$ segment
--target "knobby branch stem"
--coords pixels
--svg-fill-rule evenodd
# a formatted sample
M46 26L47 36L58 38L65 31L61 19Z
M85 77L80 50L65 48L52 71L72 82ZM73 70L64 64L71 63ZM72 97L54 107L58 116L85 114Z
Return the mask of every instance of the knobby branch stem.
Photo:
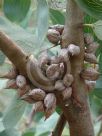
M66 14L66 18L65 25L62 37L62 48L64 48L68 46L70 44L74 44L80 47L80 54L77 56L73 56L70 58L71 66L71 72L74 78L74 83L73 81L72 88L73 92L72 95L71 104L68 106L65 105L65 104L61 99L60 95L57 95L57 99L59 100L59 104L62 109L67 120L69 124L70 134L70 136L94 136L94 133L92 121L90 113L90 111L87 96L87 91L85 84L83 80L80 76L80 72L82 71L84 62L84 44L83 29L83 25L84 15L82 11L79 8L74 0L67 0Z
M64 115L63 112L60 116L55 128L54 131L53 131L51 136L61 136L66 123L66 120Z

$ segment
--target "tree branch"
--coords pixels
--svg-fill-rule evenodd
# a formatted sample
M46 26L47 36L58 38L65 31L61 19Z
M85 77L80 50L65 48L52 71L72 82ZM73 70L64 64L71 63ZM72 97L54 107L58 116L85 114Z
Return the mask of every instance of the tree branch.
M51 136L61 136L65 125L66 124L66 120L63 113L60 115L60 116L55 128L54 131L53 131Z
M67 0L66 19L65 26L62 38L62 48L66 47L70 44L74 44L79 46L81 51L79 55L74 57L74 56L70 58L71 63L71 67L73 78L74 76L74 81L72 85L72 88L73 90L71 104L67 107L64 102L61 101L61 99L60 95L56 94L60 104L59 104L63 110L65 116L68 121L70 130L70 136L94 136L93 126L92 123L89 107L87 100L86 87L84 82L80 77L80 72L81 72L83 68L84 58L84 44L83 31L82 27L84 15L77 5L74 0Z

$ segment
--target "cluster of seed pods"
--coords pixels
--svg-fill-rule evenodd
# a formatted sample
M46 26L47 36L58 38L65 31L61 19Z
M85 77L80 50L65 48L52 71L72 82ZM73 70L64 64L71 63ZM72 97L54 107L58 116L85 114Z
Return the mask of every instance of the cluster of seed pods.
M72 92L72 87L71 87L74 80L73 76L71 73L70 59L72 56L76 56L80 54L80 50L79 46L75 45L72 43L66 48L60 49L58 55L49 57L47 53L43 52L39 57L37 61L38 67L41 71L41 77L46 77L52 84L53 82L53 90L49 91L47 91L41 87L38 88L38 83L36 82L40 82L36 79L38 78L34 79L30 78L34 81L35 84L32 84L29 79L25 77L18 72L15 67L12 68L9 73L6 74L1 77L6 78L10 79L9 80L6 87L7 89L12 88L17 90L18 96L22 100L26 101L29 103L33 104L33 113L39 112L43 112L45 113L45 117L48 118L55 111L56 107L57 100L56 99L56 94L57 90L61 95L63 101L68 101L69 98L71 98ZM88 44L85 48L85 55L84 59L85 63L88 62L88 63L97 64L97 60L95 54L95 52L98 47L97 43L94 42L92 36L88 34L89 35L85 35L85 44ZM84 79L87 86L88 90L92 90L98 77L99 77L99 72L95 69L92 67L88 67L90 68L82 69L84 70L80 73L80 77ZM64 28L65 27L61 25L50 26L47 35L48 40L52 43L56 45L61 43L61 36ZM29 71L31 70L30 68Z

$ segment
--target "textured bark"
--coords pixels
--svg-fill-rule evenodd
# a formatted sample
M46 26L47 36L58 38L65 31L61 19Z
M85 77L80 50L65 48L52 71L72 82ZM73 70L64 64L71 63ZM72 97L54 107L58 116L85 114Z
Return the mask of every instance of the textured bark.
M74 77L74 83L72 84L73 94L72 99L69 106L67 108L65 105L61 100L60 95L57 95L58 99L59 99L60 105L63 110L65 116L68 121L70 130L70 136L94 136L94 133L93 126L90 113L89 106L87 98L86 87L84 82L80 77L80 73L83 67L84 57L84 46L83 29L82 25L83 23L83 19L84 15L77 5L74 0L67 0L67 4L66 19L65 26L62 38L62 48L66 47L70 44L74 44L79 46L81 51L79 55L74 57L75 56L71 57L71 67L72 73Z

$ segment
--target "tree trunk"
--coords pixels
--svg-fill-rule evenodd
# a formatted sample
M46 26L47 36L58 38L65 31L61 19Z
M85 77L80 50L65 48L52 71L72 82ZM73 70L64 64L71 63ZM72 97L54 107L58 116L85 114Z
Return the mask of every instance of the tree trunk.
M62 38L62 48L66 47L70 44L74 44L79 46L81 51L79 55L74 57L75 56L71 57L71 71L74 77L74 82L72 85L73 92L71 101L70 102L69 106L65 105L66 104L61 101L60 95L57 95L60 104L59 104L63 110L65 116L69 124L70 132L70 136L94 136L94 133L92 121L91 117L90 112L87 95L87 89L83 80L83 79L80 78L80 72L82 71L84 62L84 47L83 28L83 21L84 15L77 5L74 0L67 0L66 17L65 27L64 30Z

